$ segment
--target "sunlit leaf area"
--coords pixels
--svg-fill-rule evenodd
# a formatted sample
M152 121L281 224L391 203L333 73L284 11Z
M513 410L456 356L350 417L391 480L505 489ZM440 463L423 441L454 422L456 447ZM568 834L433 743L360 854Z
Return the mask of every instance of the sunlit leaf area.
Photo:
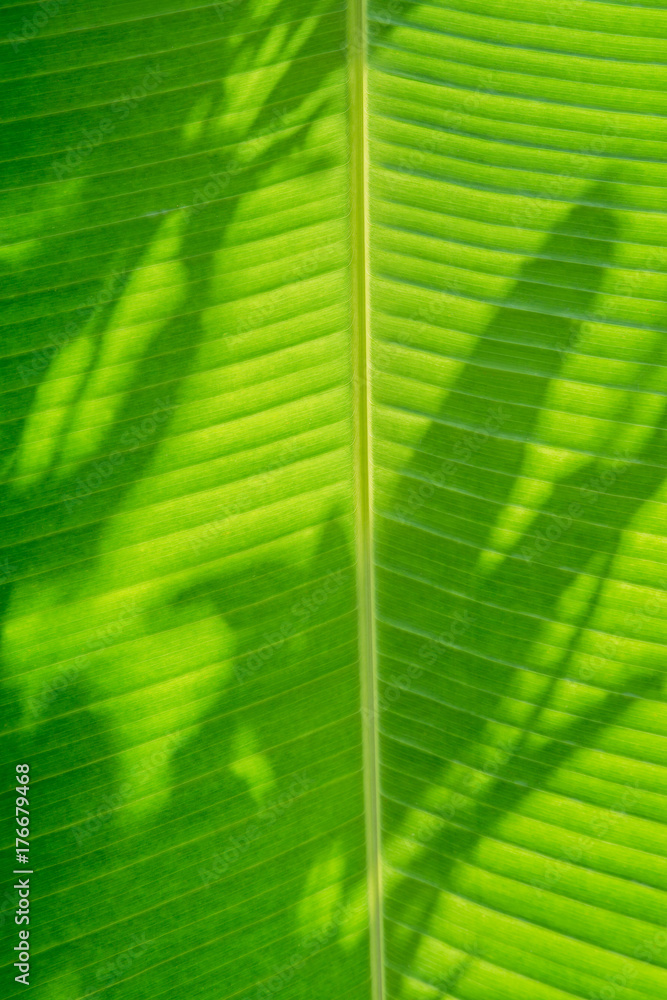
M37 0L0 0L0 657L2 674L0 996L44 1000L579 1000L667 1000L667 614L667 0ZM19 819L17 766L27 764L26 811ZM29 974L20 980L19 949L29 948ZM29 923L18 887L29 875Z

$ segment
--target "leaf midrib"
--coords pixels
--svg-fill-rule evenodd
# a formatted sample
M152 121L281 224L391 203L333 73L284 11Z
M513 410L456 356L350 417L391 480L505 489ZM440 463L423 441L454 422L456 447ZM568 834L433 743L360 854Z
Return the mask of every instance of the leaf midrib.
M357 578L359 614L361 682L361 712L363 729L371 975L373 1000L384 1000L384 959L383 938L378 716L374 599L375 590L373 551L372 485L370 391L370 342L368 244L368 209L367 62L366 58L367 16L365 0L351 0L348 13L350 174L350 209L352 254L351 285L353 351L353 370L354 442L355 446Z

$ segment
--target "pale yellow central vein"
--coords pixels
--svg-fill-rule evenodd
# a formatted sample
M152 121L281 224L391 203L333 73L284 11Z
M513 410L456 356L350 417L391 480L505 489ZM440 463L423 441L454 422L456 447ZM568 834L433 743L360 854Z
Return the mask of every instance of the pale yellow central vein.
M350 0L348 29L350 158L351 168L352 306L357 507L358 599L359 606L362 714L364 733L366 818L371 963L374 1000L384 1000L384 986L379 768L378 705L375 630L375 591L373 550L370 349L368 222L367 47L367 24L365 0Z

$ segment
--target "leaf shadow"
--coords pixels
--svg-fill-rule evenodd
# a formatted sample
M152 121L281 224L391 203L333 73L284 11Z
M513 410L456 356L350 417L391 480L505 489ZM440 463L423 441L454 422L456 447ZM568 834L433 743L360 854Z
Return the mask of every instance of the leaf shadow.
M562 803L564 829L578 831L561 796L581 796L610 813L626 812L623 784L615 784L614 756L600 769L599 748L642 762L648 749L644 739L634 751L621 732L641 699L662 701L663 679L647 590L644 608L620 621L610 610L610 596L625 578L617 566L625 531L634 527L637 514L664 489L664 408L634 448L616 449L612 426L602 424L597 445L591 445L585 416L580 433L563 404L563 386L582 377L571 365L571 354L591 352L591 397L595 396L595 353L586 334L614 258L615 214L605 208L608 176L588 190L522 270L448 390L442 409L397 474L395 486L380 506L377 550L381 729L383 746L384 841L389 885L385 929L390 995L402 996L402 976L425 980L424 933L442 941L443 968L429 968L430 984L446 979L446 995L459 996L456 983L474 968L476 954L521 973L515 958L477 935L448 899L525 918L566 935L572 931L548 910L550 893L582 899L564 873L553 877L554 860L586 866L631 879L596 859L590 829L583 858L537 831L537 846L522 841L508 817L532 817L527 803L543 793ZM633 425L638 395L623 391L609 418ZM578 461L556 463L553 441L569 439ZM657 566L638 560L635 583L653 585ZM664 359L660 343L637 357L648 371ZM504 844L535 851L509 864ZM606 946L593 928L577 928L581 939ZM586 793L582 776L597 773L603 780ZM639 794L626 811L648 815ZM493 896L489 886L494 875L506 886ZM524 373L521 390L508 374L517 368ZM613 945L631 957L632 941ZM605 657L616 662L605 677ZM558 432L558 407L566 432ZM461 974L448 979L461 961Z
M364 878L356 678L350 667L355 585L347 509L311 527L313 556L294 569L288 555L258 554L255 562L219 559L227 523L208 533L206 526L225 511L197 514L197 502L208 486L203 463L226 457L182 430L185 410L202 432L222 375L234 389L236 345L266 322L261 311L249 328L224 309L234 277L233 255L261 247L261 226L249 226L244 199L263 191L263 217L270 234L291 231L269 200L282 163L319 174L331 157L323 140L308 144L323 104L316 95L336 56L312 58L332 38L330 3L312 5L308 30L289 16L295 0L283 0L256 18L256 32L240 49L232 31L222 45L226 68L253 66L280 30L284 60L255 113L239 133L238 94L223 81L204 83L176 123L135 143L139 162L128 164L120 133L87 160L55 222L55 227L22 262L7 308L3 448L7 570L2 587L4 689L2 729L4 758L30 760L40 810L32 842L40 857L40 878L33 905L39 916L39 951L49 970L42 987L70 995L171 996L218 996L245 983L248 997L259 995L262 979L277 980L285 997L305 997L332 957L336 963L323 996L363 995L368 959L362 916L344 909ZM190 569L151 596L151 571L171 576L166 546L155 560L131 522L134 517L150 544L169 531ZM295 632L280 639L270 661L244 680L234 673L260 648L275 617L288 621L301 601ZM259 717L250 710L257 698L289 711L291 683L298 686L301 731L287 737L282 716ZM316 670L308 661L303 625L322 636ZM309 717L305 699L320 677L327 696ZM170 184L163 162L180 159L184 178ZM308 606L329 577L336 583L322 605ZM268 866L265 887L253 883L262 856ZM329 617L344 622L342 637L329 630ZM311 808L321 786L330 792L318 809ZM308 926L326 935L302 941ZM257 274L259 292L272 287ZM192 645L178 646L191 628Z

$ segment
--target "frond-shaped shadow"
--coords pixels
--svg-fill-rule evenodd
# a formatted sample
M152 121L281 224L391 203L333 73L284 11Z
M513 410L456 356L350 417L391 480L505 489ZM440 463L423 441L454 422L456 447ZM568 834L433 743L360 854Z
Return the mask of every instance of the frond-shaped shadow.
M594 332L614 260L615 213L605 207L608 179L592 185L522 271L447 390L444 405L379 502L377 559L385 852L387 865L387 952L391 996L402 996L401 976L421 978L452 997L477 956L557 986L566 987L566 976L529 959L533 938L524 945L516 922L512 947L499 946L486 915L498 913L610 948L595 920L577 926L559 896L640 918L642 895L631 893L638 872L598 847L597 837L627 844L614 825L626 826L621 813L656 819L655 809L623 786L657 788L642 762L660 760L650 735L663 732L657 703L664 701L655 587L664 587L649 542L639 554L627 541L641 514L664 495L664 407L656 396L650 422L642 416L642 379L664 360L661 344L634 350L634 383L612 389L619 370L605 361L614 354ZM605 896L619 877L630 890L611 903ZM629 957L636 954L634 936L612 946ZM600 873L600 881L576 876L590 868ZM442 357L448 354L447 330L441 330ZM434 382L444 368L433 354ZM606 969L589 981L602 989ZM657 889L662 880L641 871Z
M345 14L325 1L308 7L299 0L262 5L259 14L233 3L182 15L184 38L208 16L215 44L194 46L181 80L164 53L158 92L142 95L124 129L68 169L41 203L14 189L17 251L1 257L15 266L15 284L3 304L3 740L6 759L30 761L40 815L34 817L33 850L41 857L33 905L39 910L44 989L81 997L101 990L119 997L366 995L368 964L356 649L355 573L350 482L340 485L341 468L350 469L346 363L320 377L322 392L339 393L338 409L318 407L298 374L299 349L328 335L344 344L339 318L301 325L301 312L329 305L301 288L346 266ZM217 69L209 82L190 84L196 60L214 55ZM309 505L309 461L325 473L326 491ZM26 156L25 180L44 179L39 156ZM4 936L13 940L12 900L4 897ZM292 395L273 390L281 378L293 377ZM300 385L284 359L289 347ZM338 239L343 248L337 260L331 244Z

